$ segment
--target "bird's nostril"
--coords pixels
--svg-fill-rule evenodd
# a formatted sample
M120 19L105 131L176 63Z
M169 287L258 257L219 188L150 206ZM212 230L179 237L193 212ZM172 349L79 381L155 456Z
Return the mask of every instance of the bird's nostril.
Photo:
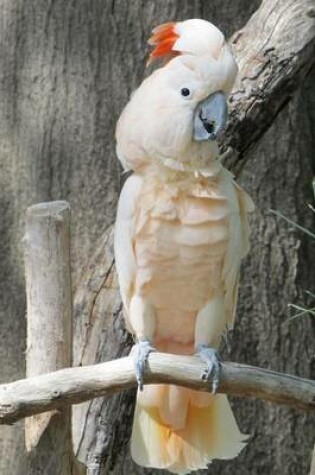
M213 134L215 130L216 124L215 120L210 120L205 117L203 117L202 113L202 109L199 114L199 117L205 129L209 134Z
M206 131L210 134L213 134L215 127L215 122L205 122L204 126L205 126Z
M209 134L212 134L214 132L215 128L215 123L216 122L212 121L203 120L203 125L206 130Z

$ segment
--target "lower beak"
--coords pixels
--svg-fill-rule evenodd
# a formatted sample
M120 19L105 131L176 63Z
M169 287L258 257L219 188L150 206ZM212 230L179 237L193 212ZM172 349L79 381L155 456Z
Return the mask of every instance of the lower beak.
M226 125L228 113L227 102L225 95L221 92L216 92L208 97L197 106L194 119L194 138L196 141L215 140L221 135Z

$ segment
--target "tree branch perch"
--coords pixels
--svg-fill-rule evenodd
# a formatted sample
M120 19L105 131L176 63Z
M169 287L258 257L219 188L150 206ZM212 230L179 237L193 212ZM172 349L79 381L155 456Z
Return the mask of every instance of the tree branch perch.
M131 357L125 357L120 359L90 366L64 369L55 372L18 381L0 386L0 424L11 424L22 418L50 410L55 410L70 404L76 404L102 395L119 391L137 385ZM299 378L295 376L283 374L260 368L234 363L223 363L222 368L222 377L218 392L245 397L253 397L280 404L288 405L297 409L308 410L315 410L315 381ZM202 391L211 391L211 385L200 378L205 365L196 356L181 356L158 353L154 353L150 355L145 375L145 384L160 383L170 383L183 386Z

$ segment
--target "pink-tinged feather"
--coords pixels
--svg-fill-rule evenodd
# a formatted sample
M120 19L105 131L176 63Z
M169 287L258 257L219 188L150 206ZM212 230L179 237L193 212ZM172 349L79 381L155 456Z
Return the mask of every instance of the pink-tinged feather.
M134 93L121 115L116 128L117 154L124 168L136 172L127 180L121 195L116 222L115 243L116 263L127 325L138 340L149 339L158 350L176 354L193 354L200 343L217 349L225 328L233 325L237 299L240 262L247 252L249 231L246 217L253 207L249 197L234 183L232 175L217 160L219 152L217 141L193 141L194 118L198 106L216 92L222 92L228 97L237 73L237 67L230 48L221 32L213 25L203 20L194 19L181 22L170 22L156 27L149 42L153 48L149 60L161 59L169 62L148 77ZM207 466L214 458L234 458L244 446L246 437L239 431L226 397L195 392L184 388L152 385L138 393L131 446L133 459L140 465L167 469L173 473L184 474ZM181 88L188 88L191 94L184 99Z
M247 437L239 431L228 401L226 395L213 395L199 393L188 389L171 386L162 386L163 390L156 386L151 386L150 391L157 390L160 397L159 406L150 407L146 404L142 404L143 397L138 398L135 414L131 447L133 459L139 464L146 467L164 468L175 474L187 474L194 470L205 468L215 458L229 459L235 457L245 445Z

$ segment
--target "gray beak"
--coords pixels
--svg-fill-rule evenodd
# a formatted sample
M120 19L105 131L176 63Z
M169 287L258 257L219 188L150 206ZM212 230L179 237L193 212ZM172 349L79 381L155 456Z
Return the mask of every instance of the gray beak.
M208 97L196 107L194 121L194 132L193 137L195 141L212 140L216 140L222 133L226 125L228 113L227 102L225 95L221 92L216 92Z

